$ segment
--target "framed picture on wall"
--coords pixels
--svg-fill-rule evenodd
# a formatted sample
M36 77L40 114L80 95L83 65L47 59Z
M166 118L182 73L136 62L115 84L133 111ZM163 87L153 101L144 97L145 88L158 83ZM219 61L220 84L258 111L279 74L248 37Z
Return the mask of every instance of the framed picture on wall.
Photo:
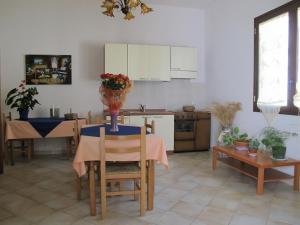
M72 64L71 55L25 55L25 64L26 80L26 84L33 85L51 85L68 84L72 84Z

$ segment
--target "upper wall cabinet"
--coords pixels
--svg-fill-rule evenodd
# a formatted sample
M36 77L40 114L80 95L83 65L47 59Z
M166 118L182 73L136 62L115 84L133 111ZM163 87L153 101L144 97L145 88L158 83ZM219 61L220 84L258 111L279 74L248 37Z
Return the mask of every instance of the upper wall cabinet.
M195 48L181 47L171 47L171 78L187 78L185 79L197 78L198 65L197 62L197 49Z
M168 46L141 45L128 44L128 73L129 77L133 80L140 80L161 81L170 81L170 47Z
M105 73L122 74L128 75L127 62L127 44L112 44L108 43L110 44L105 44Z

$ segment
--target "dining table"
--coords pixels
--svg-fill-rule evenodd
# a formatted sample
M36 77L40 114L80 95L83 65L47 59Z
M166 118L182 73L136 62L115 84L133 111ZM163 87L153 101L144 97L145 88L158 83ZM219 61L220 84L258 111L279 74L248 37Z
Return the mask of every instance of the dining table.
M10 120L6 121L5 139L6 141L23 140L30 140L46 138L66 138L67 148L67 152L69 159L71 156L71 140L74 135L74 129L76 120L66 120L63 118L56 118L39 117L35 118L28 118L28 120ZM77 120L79 128L87 123L86 118L81 118ZM33 151L33 142L30 145Z
M100 148L99 142L100 140L100 128L105 126L105 135L132 135L140 133L141 127L126 125L118 125L120 131L114 132L110 131L112 125L106 124L98 124L96 125L86 125L81 128L80 133L80 138L79 142L73 163L73 167L79 177L83 176L88 173L89 181L90 205L90 212L92 216L96 216L96 212L95 171L94 166L100 161L100 152L104 150ZM146 138L146 149L147 171L147 209L152 211L154 204L154 191L155 169L155 162L162 165L168 170L168 161L166 148L164 140L156 134L151 134L147 131ZM111 162L120 162L139 161L139 153L116 154L106 154L106 161ZM138 145L138 142L132 141L125 143L121 141L116 141L120 143L113 142L115 143L109 142L105 143L105 147L114 147L117 145L130 145L134 146Z

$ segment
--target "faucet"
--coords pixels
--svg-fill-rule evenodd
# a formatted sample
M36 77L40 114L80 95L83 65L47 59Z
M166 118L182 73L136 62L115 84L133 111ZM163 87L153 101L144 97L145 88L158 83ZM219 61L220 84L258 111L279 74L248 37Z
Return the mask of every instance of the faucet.
M141 112L145 112L146 110L146 105L140 104L139 105L139 109Z

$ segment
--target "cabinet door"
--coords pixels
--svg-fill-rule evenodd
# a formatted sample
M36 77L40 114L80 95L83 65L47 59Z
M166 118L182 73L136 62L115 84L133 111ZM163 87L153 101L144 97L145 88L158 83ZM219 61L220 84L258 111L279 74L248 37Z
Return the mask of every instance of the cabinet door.
M163 139L166 145L167 150L173 151L174 149L174 115L144 115L142 116L130 116L130 123L131 125L140 126L144 126L144 121L146 117L149 124L153 119L155 123L155 134Z
M148 72L150 80L157 81L169 81L170 79L170 47L168 46L148 46L148 60L147 60L149 64L148 67Z
M197 50L196 48L178 47L171 47L171 68L174 70L196 71L197 71Z
M147 116L130 116L130 120L129 118L130 125L139 126L144 126L144 118Z
M128 47L128 76L133 80L148 80L149 74L148 75L149 70L148 65L149 67L148 58L148 47L145 45L133 45L129 44Z
M209 119L201 119L197 121L196 126L197 135L195 141L196 139L196 149L203 150L209 149L210 147L210 143L211 125L211 120Z
M156 116L150 116L148 117L148 121L154 120L155 122L156 135L160 136L164 141L166 145L167 150L169 151L173 151L174 149L174 115L158 115Z
M124 124L126 125L130 125L130 117L128 116L124 116ZM105 118L106 120L110 120L112 118L110 116L106 116ZM117 119L119 120L120 119L119 115Z
M127 64L127 44L105 44L105 73L122 74L128 75Z

